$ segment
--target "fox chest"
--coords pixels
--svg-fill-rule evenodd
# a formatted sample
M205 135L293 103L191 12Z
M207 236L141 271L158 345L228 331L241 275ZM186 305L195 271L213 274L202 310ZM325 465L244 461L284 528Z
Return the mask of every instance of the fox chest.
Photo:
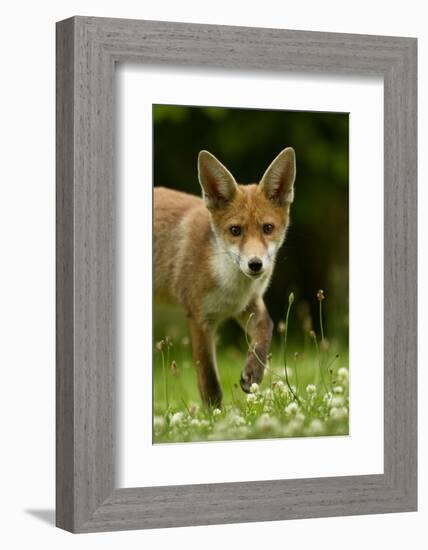
M235 317L245 310L253 299L257 296L263 296L269 282L269 276L261 277L260 279L252 280L242 273L236 264L235 265L217 266L215 270L215 286L208 292L203 301L203 314L206 319L214 323L218 323L228 318Z

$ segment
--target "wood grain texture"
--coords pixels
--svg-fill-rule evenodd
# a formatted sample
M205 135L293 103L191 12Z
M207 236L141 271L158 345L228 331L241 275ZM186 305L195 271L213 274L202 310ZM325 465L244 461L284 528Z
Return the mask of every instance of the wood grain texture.
M256 521L325 516L410 511L415 510L417 498L416 373L416 225L416 39L405 38L127 20L77 17L57 23L57 525L72 532L83 532ZM114 95L114 63L127 62L249 71L256 77L262 71L330 72L355 75L381 75L384 79L385 107L384 149L385 159L385 227L384 400L385 412L384 437L384 475L376 475L185 486L120 489L114 488L115 434L114 404L115 390L115 206L113 109Z

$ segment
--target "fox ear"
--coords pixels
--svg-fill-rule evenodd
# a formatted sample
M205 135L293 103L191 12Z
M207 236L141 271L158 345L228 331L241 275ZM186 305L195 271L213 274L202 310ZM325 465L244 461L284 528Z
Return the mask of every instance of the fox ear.
M281 206L292 203L294 196L294 184L296 172L295 152L293 148L289 147L282 151L273 161L265 172L259 185L260 189L268 199L276 203Z
M208 209L217 209L226 207L233 198L238 189L237 183L230 172L208 151L202 150L198 156L198 175L200 184L202 188L204 201Z

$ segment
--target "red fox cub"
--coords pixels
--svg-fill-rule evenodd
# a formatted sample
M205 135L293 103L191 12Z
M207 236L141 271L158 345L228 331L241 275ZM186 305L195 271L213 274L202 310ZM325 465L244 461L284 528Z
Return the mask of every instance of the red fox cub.
M293 201L293 189L296 171L294 149L286 148L278 155L265 172L259 184L239 185L229 171L209 151L200 151L198 158L198 172L203 198L161 187L154 188L154 228L155 298L182 305L188 318L198 383L202 401L209 406L221 406L222 393L216 366L214 341L217 328L226 319L235 318L243 328L248 327L251 343L246 362L241 374L240 385L245 392L249 392L251 385L262 381L266 359L271 343L273 324L263 300L263 295L271 279L276 255L285 238L288 224L290 206Z

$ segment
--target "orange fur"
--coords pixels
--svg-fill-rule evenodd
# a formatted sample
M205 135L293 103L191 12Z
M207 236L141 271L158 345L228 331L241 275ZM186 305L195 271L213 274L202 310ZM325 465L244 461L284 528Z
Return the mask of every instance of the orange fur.
M271 278L276 254L284 239L289 221L289 208L292 201L295 172L294 150L288 148L281 152L265 173L259 185L238 185L228 170L208 152L202 151L199 156L199 178L203 192L203 198L161 187L154 188L154 231L155 293L156 299L179 304L184 308L189 321L194 359L197 369L199 390L204 404L220 407L222 396L215 361L214 336L218 327L225 319L233 317L246 326L251 315L249 327L252 342L241 378L241 387L248 392L252 383L260 383L263 376L263 367L270 345L272 324L262 298Z

